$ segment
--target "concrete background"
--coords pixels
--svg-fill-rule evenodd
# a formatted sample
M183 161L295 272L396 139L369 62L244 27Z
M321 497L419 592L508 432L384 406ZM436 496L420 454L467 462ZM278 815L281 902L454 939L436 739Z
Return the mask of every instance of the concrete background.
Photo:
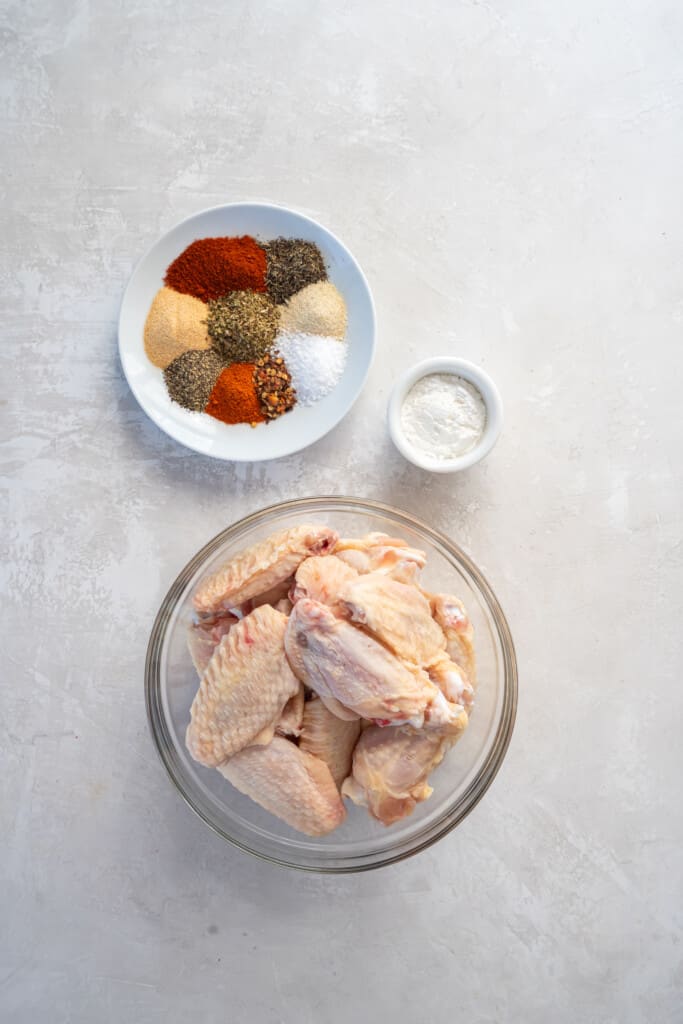
M677 0L585 0L326 4L309 0L222 3L36 1L2 3L1 459L3 532L0 1013L3 1022L165 1022L179 1020L330 1024L359 1020L628 1024L682 1021L681 489L683 10ZM148 737L141 686L146 640L159 600L186 559L222 526L269 502L324 491L374 497L422 514L455 537L483 568L503 602L518 646L521 687L517 729L504 768L483 803L450 838L410 862L361 877L302 877L250 859L213 836L173 791ZM122 378L116 351L117 310L130 269L151 242L180 218L209 205L249 198L284 202L318 218L343 238L366 269L379 310L379 352L366 392L344 424L310 450L278 462L247 466L214 463L172 443L142 415ZM395 374L420 356L453 352L480 362L498 381L507 409L503 438L486 463L457 478L430 478L394 452L383 425L386 399Z

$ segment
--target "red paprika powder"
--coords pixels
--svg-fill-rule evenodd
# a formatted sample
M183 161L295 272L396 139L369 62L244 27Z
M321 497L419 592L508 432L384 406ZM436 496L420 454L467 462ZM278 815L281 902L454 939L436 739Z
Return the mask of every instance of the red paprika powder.
M250 235L240 237L220 237L199 239L190 244L168 267L164 281L167 286L178 292L191 295L205 302L215 300L233 291L250 289L256 292L264 292L266 288L266 253Z
M254 364L234 363L222 371L215 384L205 408L206 413L228 424L245 423L255 424L264 421L254 383Z

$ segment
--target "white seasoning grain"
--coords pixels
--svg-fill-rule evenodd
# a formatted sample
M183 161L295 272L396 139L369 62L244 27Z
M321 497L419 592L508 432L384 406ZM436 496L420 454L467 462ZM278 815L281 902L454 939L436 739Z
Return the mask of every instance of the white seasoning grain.
M310 405L320 400L332 391L342 376L347 356L347 344L334 337L295 332L279 332L273 345L284 359L297 395L297 403L304 406Z
M482 437L486 424L486 407L480 393L472 383L454 374L437 373L428 375L418 380L408 392L401 409L401 423L406 439L418 450L439 460L450 460L465 454L474 448Z

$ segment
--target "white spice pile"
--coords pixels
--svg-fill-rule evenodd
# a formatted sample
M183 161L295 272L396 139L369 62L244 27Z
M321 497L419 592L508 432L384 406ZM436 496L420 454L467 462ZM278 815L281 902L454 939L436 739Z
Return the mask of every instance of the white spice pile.
M345 335L347 324L347 310L343 297L336 287L329 281L322 281L306 286L281 305L280 326L283 331L295 333L299 332L341 338Z
M283 332L276 337L274 345L284 359L288 370L292 378L292 386L296 389L297 403L304 406L311 405L329 394L337 384L343 373L347 355L347 344L337 338L300 332Z

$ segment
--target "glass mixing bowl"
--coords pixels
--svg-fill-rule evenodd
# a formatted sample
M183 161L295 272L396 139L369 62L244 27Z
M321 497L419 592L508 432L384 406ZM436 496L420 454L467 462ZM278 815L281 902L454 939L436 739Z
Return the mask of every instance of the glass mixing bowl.
M224 839L259 857L302 870L338 873L371 869L403 859L433 844L461 822L490 786L505 756L514 724L517 699L517 672L514 648L508 625L493 591L471 560L448 538L411 515L376 502L344 497L318 497L289 501L258 511L229 527L204 546L178 576L160 607L149 641L145 681L147 710L154 741L174 784L193 810ZM301 835L238 792L218 771L198 765L187 752L184 740L191 704L199 683L186 644L186 628L192 616L191 597L200 579L234 554L279 529L307 522L322 522L334 528L343 536L360 536L374 530L401 537L428 554L421 581L427 590L451 593L464 601L474 626L478 671L476 702L467 731L430 776L433 796L417 806L411 816L387 828L371 818L366 810L347 801L348 817L341 827L326 837L312 838Z

